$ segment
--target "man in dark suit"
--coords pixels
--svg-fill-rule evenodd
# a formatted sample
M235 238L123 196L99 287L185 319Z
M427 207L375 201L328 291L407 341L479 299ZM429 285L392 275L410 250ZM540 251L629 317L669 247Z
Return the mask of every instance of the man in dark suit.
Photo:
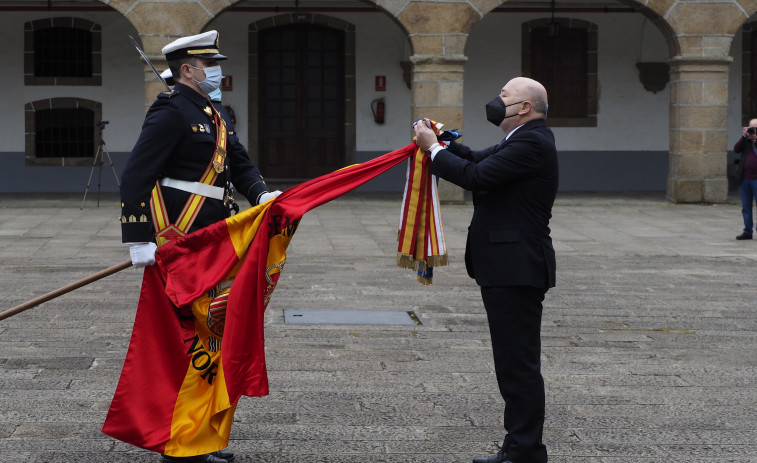
M550 236L549 222L558 184L558 163L553 133L545 123L548 107L546 90L539 82L518 76L502 88L500 95L486 105L487 119L508 135L497 145L476 152L454 141L445 149L438 145L434 132L422 121L414 124L417 144L432 157L431 172L463 188L473 191L474 211L467 238L465 260L468 273L479 284L488 319L498 385L505 402L504 427L507 432L502 448L496 455L476 458L473 463L547 463L547 452L542 440L545 411L544 384L540 369L540 330L543 300L548 289L555 286L555 255Z

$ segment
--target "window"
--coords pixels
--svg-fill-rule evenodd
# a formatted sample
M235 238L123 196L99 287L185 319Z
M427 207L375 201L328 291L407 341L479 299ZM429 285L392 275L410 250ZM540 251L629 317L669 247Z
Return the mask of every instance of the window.
M101 31L99 25L79 18L63 17L55 17L25 23L25 85L101 85Z
M82 157L93 156L94 136L93 111L85 108L61 108L36 111L34 115L36 128L35 137L36 156L41 158L60 157Z
M91 164L102 135L96 128L102 114L101 103L89 100L76 98L50 98L26 104L26 165L66 165L79 166Z
M92 33L86 30L61 27L53 27L34 31L34 75L38 77L92 77Z
M541 82L549 92L549 120L551 126L596 126L597 98L597 61L596 57L597 37L596 26L585 21L562 18L534 20L523 25L524 38L523 65L524 74Z
M743 72L746 78L744 80L748 82L748 87L742 89L742 98L744 102L742 105L742 118L746 123L757 114L757 98L754 97L757 95L757 28L755 23L749 23L744 25L743 42L742 49L743 47L742 56L744 57Z

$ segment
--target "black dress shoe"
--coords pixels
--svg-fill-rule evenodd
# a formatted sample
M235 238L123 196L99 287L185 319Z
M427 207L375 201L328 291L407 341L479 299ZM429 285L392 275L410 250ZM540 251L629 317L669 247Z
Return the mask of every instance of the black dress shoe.
M499 451L496 455L480 457L473 458L473 463L513 463L507 460L506 453L504 447L499 450Z
M220 450L218 451L212 452L211 455L212 455L225 460L230 463L234 461L235 457L233 453L231 451L227 450Z
M751 234L743 233L742 234L737 236L736 239L737 240L750 240L752 239L752 235Z
M205 454L203 455L194 456L186 457L176 457L174 456L162 455L163 459L162 461L168 463L228 463L228 460L218 457L212 454Z

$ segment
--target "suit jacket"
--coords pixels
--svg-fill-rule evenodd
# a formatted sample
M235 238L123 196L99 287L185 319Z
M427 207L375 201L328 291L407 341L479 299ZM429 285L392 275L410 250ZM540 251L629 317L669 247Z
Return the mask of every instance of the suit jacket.
M466 266L468 273L481 286L530 286L540 288L555 287L555 255L550 235L549 222L558 184L558 163L553 133L543 120L535 120L525 124L514 132L506 142L478 151L473 151L466 146L453 142L448 148L437 153L432 163L431 172L465 189L473 191L474 212L469 228L466 247Z
M171 91L162 92L147 112L141 133L128 159L121 178L122 224L122 242L145 242L154 240L154 232L149 204L151 190L158 179L165 177L193 182L199 181L212 159L216 143L216 130L208 99L178 82ZM218 175L214 186L224 187L229 182L254 205L259 194L268 190L258 169L253 165L244 146L240 143L228 113L222 105L214 102L214 106L225 121L227 129L226 164L227 170ZM206 198L190 232L228 217L230 212L221 200ZM169 218L173 224L191 193L168 187L162 187Z
M743 179L744 167L746 163L746 158L752 147L751 141L746 137L741 136L735 144L733 150L736 154L740 154L740 158L735 161L736 168L735 171L735 177L739 182Z

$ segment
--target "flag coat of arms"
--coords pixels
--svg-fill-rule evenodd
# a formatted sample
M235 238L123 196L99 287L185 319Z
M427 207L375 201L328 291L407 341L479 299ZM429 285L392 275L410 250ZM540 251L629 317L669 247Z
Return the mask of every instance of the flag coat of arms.
M432 215L439 202L423 192L430 191L426 155L414 143L359 165L350 166L290 188L273 200L160 246L156 254L156 264L145 268L131 339L119 382L103 427L105 434L138 447L176 457L207 454L227 447L236 404L241 396L263 396L269 393L264 351L263 315L286 262L286 250L303 215L308 211L348 192L410 157L415 174L408 176L400 230L408 239L400 242L399 251L417 261L428 260L440 247L428 248L430 224L441 221L438 215L430 219L414 211L424 210ZM432 262L425 262L421 268L432 267Z
M227 447L235 407L240 396L263 396L269 393L264 352L263 314L286 262L286 250L303 215L308 211L350 191L410 157L418 150L415 143L359 165L350 166L290 188L273 200L159 247L154 266L146 267L131 339L121 376L103 427L104 433L125 442L153 451L177 457L209 453Z

